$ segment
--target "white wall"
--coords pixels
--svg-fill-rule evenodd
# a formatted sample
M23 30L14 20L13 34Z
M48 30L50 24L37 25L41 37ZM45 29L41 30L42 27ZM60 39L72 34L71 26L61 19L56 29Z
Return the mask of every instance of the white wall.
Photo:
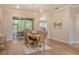
M70 23L69 25L70 21L69 10L69 8L62 8L64 9L60 9L55 12L51 13L50 16L50 36L53 40L54 37L54 39L62 42L69 43L69 29ZM62 28L61 29L57 29L53 27L53 22L56 20L63 20L62 23Z
M69 44L71 45L75 43L76 43L76 13L75 8L71 7L69 9L69 23L70 21L69 26L70 24L69 29Z
M0 33L2 30L2 23L3 17L2 10L0 8Z
M79 14L78 12L76 19L77 17L76 22L76 39L77 37L76 43L79 43Z

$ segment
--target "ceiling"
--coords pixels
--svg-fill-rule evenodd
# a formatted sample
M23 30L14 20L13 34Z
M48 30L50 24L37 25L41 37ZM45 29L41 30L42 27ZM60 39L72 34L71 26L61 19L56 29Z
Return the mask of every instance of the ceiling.
M0 4L1 9L2 8L14 9L18 10L16 9L23 10L33 12L48 12L62 7L68 4L19 4L19 7L21 8L16 8L17 6L17 4ZM73 5L71 6L78 7L79 7L79 5Z
M5 8L14 9L18 9L27 11L34 12L48 12L55 9L65 6L62 4L19 4L19 7L21 8L16 8L17 4L0 4L0 7Z

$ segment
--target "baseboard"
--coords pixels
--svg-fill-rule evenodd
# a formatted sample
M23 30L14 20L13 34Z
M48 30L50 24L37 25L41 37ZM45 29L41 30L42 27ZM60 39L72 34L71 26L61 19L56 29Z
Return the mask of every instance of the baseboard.
M76 42L67 42L61 41L56 38L52 37L53 38L49 38L51 39L64 44L73 48L79 48L79 42L74 43Z
M70 46L75 48L79 48L79 43L69 43Z
M69 44L68 42L64 42L64 41L57 39L59 38L49 37L49 39L52 39L62 43Z

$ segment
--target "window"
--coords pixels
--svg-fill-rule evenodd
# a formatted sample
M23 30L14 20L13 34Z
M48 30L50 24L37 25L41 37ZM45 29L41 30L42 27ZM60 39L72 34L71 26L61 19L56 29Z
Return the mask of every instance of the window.
M46 31L47 31L47 28L48 22L46 18L47 17L40 17L40 24L39 25L41 30Z

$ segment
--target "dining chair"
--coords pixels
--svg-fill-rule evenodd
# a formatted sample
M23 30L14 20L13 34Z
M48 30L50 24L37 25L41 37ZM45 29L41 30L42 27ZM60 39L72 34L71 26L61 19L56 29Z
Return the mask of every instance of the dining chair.
M39 44L39 48L40 47L45 45L45 41L47 36L47 32L45 31L37 31L39 35L40 39L38 43Z
M6 34L2 32L0 32L0 50L6 49L7 45L6 47Z
M24 43L27 47L31 47L30 46L33 42L33 40L30 40L29 35L30 33L28 31L24 31Z

